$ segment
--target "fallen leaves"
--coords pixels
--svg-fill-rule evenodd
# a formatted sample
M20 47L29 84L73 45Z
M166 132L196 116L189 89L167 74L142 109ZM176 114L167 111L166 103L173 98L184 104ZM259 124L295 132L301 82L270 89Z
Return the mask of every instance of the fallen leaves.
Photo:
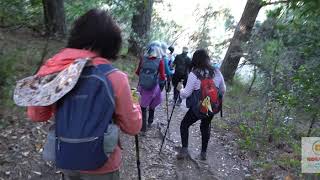
M45 163L42 159L41 153L46 136L46 130L50 124L46 123L33 123L28 120L24 119L24 115L11 115L7 121L13 121L0 131L0 175L0 180L27 179L35 179L37 176L46 177L45 179L59 180L59 175L56 175L54 166L50 166Z

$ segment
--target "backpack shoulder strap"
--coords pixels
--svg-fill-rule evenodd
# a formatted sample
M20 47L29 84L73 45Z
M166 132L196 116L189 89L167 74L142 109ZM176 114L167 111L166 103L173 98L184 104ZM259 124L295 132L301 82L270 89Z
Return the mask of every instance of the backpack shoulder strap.
M96 67L103 73L103 74L108 75L112 73L113 72L118 71L118 69L114 67L110 64L101 64Z
M110 64L101 64L97 66L97 68L104 76L107 76L112 73L116 71L118 71L118 69L114 67ZM113 89L111 88L112 89L108 89L108 93L110 97L112 100L113 105L115 106L115 100L113 94ZM105 79L108 83L108 80L110 84L112 87L112 85L109 79L107 77Z
M142 69L144 65L148 60L149 59L145 56L143 56L141 60L141 67Z
M156 61L158 66L160 65L161 59L162 58L158 58L154 61ZM164 59L163 60L164 62Z

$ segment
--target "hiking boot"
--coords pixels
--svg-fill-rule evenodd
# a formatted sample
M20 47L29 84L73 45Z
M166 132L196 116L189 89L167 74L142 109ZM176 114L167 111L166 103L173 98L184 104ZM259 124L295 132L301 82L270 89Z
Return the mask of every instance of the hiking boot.
M148 122L148 128L150 128L152 123L153 123L154 117L154 111L156 110L152 109L149 109L149 113Z
M187 148L186 147L182 147L176 157L177 157L178 160L185 159L188 157L189 157L189 153Z
M200 159L203 160L207 160L207 156L206 152L201 152L200 155Z

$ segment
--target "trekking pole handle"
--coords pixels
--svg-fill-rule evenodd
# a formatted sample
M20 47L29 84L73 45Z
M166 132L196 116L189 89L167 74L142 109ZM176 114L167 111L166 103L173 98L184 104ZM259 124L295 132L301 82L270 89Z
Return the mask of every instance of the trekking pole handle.
M183 87L184 89L183 81L184 83L184 79L180 79L182 80L177 84L176 88L179 92ZM179 94L178 95L179 97Z

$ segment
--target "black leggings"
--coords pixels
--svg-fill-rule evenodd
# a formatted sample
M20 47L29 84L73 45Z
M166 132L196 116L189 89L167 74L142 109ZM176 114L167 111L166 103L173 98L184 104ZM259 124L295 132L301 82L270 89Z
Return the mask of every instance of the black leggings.
M199 120L192 111L190 108L182 120L180 127L181 139L182 143L182 147L188 148L188 145L189 127L197 121ZM203 119L201 119L200 129L202 138L202 145L201 150L202 152L206 152L208 144L210 137L210 126L213 116L210 116L210 117Z
M174 74L172 79L172 83L174 87L174 100L176 100L179 96L179 91L176 89L178 84L183 78L183 81L184 79L183 84L185 88L187 81L187 75L180 75ZM181 103L181 99L179 97L179 99Z

